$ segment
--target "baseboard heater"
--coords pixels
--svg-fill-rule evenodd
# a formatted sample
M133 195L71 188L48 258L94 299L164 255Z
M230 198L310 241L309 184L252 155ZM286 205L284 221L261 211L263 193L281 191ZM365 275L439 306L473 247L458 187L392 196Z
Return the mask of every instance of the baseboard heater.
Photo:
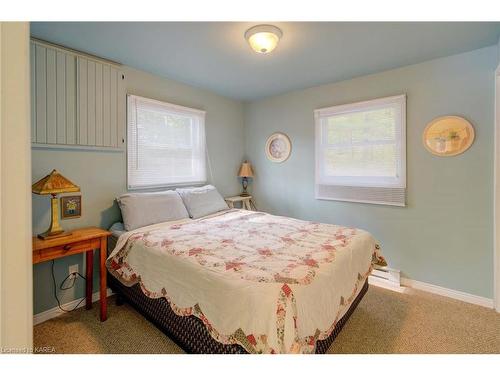
M400 270L395 269L387 267L374 266L373 270L370 277L370 283L375 285L391 287L396 288L401 288L401 283Z

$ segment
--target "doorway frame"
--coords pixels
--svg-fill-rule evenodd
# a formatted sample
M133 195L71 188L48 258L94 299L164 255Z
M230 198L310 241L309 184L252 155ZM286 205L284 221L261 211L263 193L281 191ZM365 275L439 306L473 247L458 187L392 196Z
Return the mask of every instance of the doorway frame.
M494 96L495 118L494 126L495 132L495 149L494 172L494 307L497 312L500 312L500 170L499 172L500 164L500 63L495 71L495 98ZM500 57L500 49L498 52Z
M30 133L30 60L29 33L30 27L28 22L0 22L0 191L0 314L0 348L5 353L31 353L33 345L33 298L31 232L31 166Z

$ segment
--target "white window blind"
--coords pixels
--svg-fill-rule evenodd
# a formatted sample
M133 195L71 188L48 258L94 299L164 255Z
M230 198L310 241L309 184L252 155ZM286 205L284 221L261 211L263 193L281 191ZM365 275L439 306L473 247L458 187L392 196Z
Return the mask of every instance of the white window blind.
M127 146L128 185L129 189L149 188L176 185L194 184L206 182L206 163L205 140L205 112L137 96L128 95L127 100L128 105L127 114L128 129Z
M404 95L403 95L315 110L316 134L316 198L405 206L406 170L405 103L407 99Z

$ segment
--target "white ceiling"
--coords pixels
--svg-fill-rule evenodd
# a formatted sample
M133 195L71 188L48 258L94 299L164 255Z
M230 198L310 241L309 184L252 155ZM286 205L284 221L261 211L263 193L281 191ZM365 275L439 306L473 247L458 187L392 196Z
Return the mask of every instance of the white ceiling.
M500 23L400 23L278 22L272 23L283 30L283 38L274 52L267 55L257 54L250 49L243 36L246 30L258 23L225 23L221 22L179 23L169 22L153 23L127 22L111 23L84 22L80 23L36 22L31 24L31 31L33 36L114 60L130 66L240 100L248 101L289 91L342 80L468 51L497 43L500 33Z

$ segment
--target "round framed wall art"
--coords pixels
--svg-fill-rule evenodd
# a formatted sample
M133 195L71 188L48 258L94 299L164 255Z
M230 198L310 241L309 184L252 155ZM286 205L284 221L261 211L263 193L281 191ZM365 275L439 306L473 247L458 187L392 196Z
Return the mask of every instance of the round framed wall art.
M423 135L423 143L427 150L433 154L439 156L452 156L460 154L466 151L473 143L475 135L474 129L471 123L462 117L456 116L443 116L435 119L428 124L425 129Z
M265 148L266 155L268 159L274 162L280 163L286 161L289 157L291 153L291 142L288 136L283 133L278 132L271 135L267 140Z

